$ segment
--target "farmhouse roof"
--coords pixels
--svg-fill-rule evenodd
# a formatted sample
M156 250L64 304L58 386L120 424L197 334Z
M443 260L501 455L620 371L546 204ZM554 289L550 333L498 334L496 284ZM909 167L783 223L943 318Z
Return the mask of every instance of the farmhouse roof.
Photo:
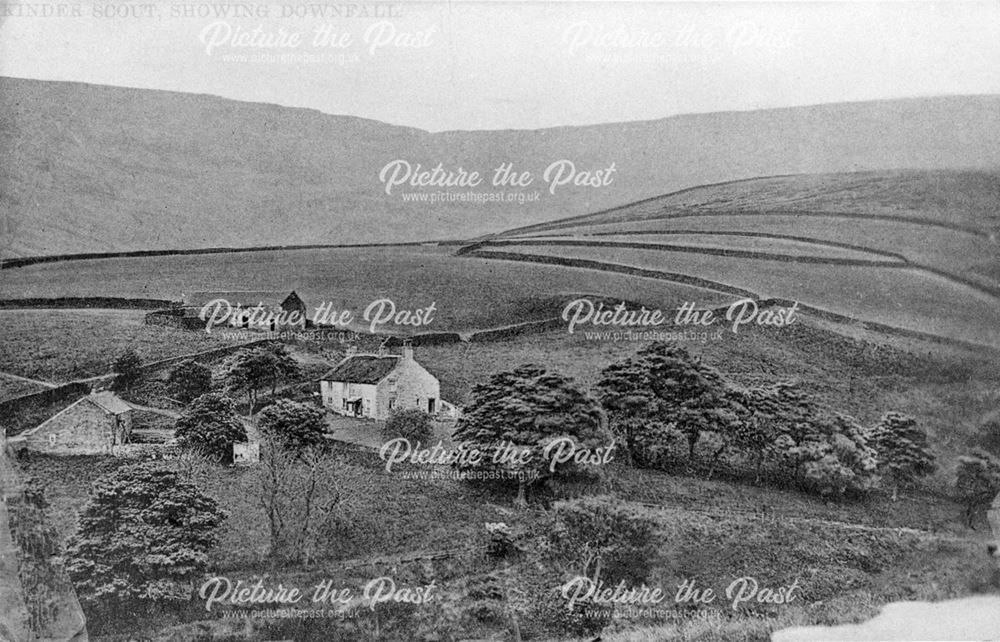
M331 381L364 384L376 384L388 375L396 366L399 362L401 356L395 355L378 356L372 355L359 355L346 358L323 376L322 381Z

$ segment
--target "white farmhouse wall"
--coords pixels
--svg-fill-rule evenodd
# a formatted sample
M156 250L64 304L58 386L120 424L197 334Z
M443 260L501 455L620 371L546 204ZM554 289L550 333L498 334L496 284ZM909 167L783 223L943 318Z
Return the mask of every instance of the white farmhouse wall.
M397 366L379 385L379 402L377 419L386 419L392 410L411 409L418 409L424 412L429 410L429 401L433 401L434 411L440 410L440 386L438 380L417 362L411 359L403 358Z

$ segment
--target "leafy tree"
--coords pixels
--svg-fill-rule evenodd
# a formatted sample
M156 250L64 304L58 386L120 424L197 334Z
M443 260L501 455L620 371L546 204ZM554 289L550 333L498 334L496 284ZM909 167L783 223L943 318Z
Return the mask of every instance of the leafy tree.
M271 436L281 443L284 448L297 452L309 447L323 446L327 443L325 437L326 424L322 410L312 405L282 399L263 409L258 416L258 425L262 432Z
M879 472L892 481L893 486L892 497L894 502L898 497L898 488L901 483L911 482L919 476L929 475L936 470L935 459L929 447L926 433L918 427L915 418L896 412L889 412L883 416L880 422L872 431L869 441L876 453Z
M388 439L403 437L415 445L419 442L427 444L433 436L433 429L430 416L419 409L409 408L392 412L387 420L383 429L384 436Z
M300 365L288 351L287 347L283 344L279 343L270 343L264 349L272 353L274 360L272 375L270 382L272 396L276 391L277 385L282 382L287 383L296 380L302 376L302 370Z
M1000 491L1000 462L989 454L979 449L967 456L959 457L956 475L956 493L958 500L963 504L965 521L968 526L973 527L976 515L988 507Z
M718 372L682 348L673 344L658 342L643 349L634 356L606 368L597 386L600 399L612 418L613 425L627 425L633 430L660 431L669 426L680 432L687 441L689 461L693 461L698 440L704 432L724 429L735 419L730 405L724 380ZM639 440L633 432L626 447L633 452Z
M200 396L211 392L212 382L212 373L209 367L191 360L184 360L171 370L168 380L169 390L172 395L183 402L188 403Z
M774 459L774 452L780 432L779 421L785 408L781 398L781 387L776 385L765 387L757 387L745 389L735 388L729 392L733 405L737 410L737 418L731 430L725 433L729 446L752 462L756 483L760 481L764 464L770 459Z
M129 391L142 380L143 376L141 359L133 348L129 347L117 357L113 366L113 370L117 375L114 384L116 389Z
M67 569L82 601L101 613L111 615L123 609L154 603L184 603L190 599L196 581L204 571L209 561L208 551L218 543L218 529L226 517L215 500L202 493L196 486L160 464L147 462L122 467L96 481L80 515L78 532L69 540L67 548Z
M222 394L209 393L194 400L177 421L175 434L182 447L198 450L206 456L214 458L223 463L232 463L232 448L234 443L248 442L246 430L233 402Z
M572 379L550 371L541 366L528 364L491 376L487 383L475 385L470 401L459 420L453 435L454 440L484 455L476 470L500 470L518 477L517 503L524 504L527 487L554 474L567 475L580 469L574 460L557 463L545 455L545 448L557 438L566 437L572 439L577 452L611 447L611 437L606 426L606 417L599 403L578 387ZM524 455L512 457L496 456L500 445L507 445Z
M795 463L798 481L807 488L823 495L843 495L847 493L864 493L874 488L878 483L876 454L868 445L864 429L851 417L838 413L824 413L816 417L801 441L787 447L786 456Z
M292 380L300 375L301 369L282 344L273 344L265 347L257 347L240 351L227 360L225 379L228 388L246 394L250 414L252 414L257 403L260 391L270 386L271 394L275 392L279 382Z

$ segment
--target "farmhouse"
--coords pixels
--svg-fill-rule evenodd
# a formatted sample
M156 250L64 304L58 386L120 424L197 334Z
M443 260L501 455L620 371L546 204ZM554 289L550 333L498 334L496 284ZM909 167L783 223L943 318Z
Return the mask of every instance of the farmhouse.
M323 406L339 414L383 420L395 409L417 408L433 416L450 408L450 404L443 403L440 398L439 380L414 360L412 347L405 345L401 355L377 354L350 354L322 377L320 384L321 397Z
M85 396L34 428L8 440L9 444L16 450L25 449L52 454L69 455L87 455L112 454L114 447L128 443L132 428L132 409L128 404L111 392L103 391Z
M207 291L184 294L184 307L197 317L204 310L208 318L215 318L219 321L216 325L225 325L271 331L295 328L304 328L308 323L308 308L297 292L286 293L270 291Z

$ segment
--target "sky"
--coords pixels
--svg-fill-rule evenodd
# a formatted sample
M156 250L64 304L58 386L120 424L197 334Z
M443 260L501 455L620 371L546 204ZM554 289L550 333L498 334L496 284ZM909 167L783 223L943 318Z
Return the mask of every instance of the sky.
M395 3L278 1L225 2L108 0L100 3L48 0L0 3L0 75L212 94L242 100L312 108L328 113L355 115L428 130L534 128L662 118L670 115L917 96L1000 93L1000 2L679 3L675 2L425 2Z

